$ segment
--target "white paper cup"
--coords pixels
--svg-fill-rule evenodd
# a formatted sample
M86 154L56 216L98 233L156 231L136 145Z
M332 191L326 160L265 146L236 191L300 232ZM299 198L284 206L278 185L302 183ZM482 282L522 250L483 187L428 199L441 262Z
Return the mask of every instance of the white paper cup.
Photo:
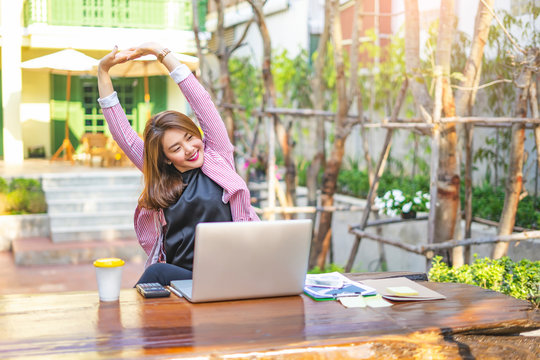
M99 297L101 301L118 301L121 286L122 268L125 262L121 259L115 258L104 258L94 261L94 263L98 287Z

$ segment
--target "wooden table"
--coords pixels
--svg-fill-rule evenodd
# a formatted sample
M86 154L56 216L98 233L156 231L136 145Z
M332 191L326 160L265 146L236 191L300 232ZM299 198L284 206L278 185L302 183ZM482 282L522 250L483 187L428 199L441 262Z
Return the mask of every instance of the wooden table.
M479 355L520 359L537 358L540 354L538 337L508 336L522 331L540 328L540 313L527 302L477 287L459 284L422 283L426 286L447 296L447 300L397 303L389 308L346 308L336 301L316 302L304 295L276 298L199 304L192 304L173 295L169 298L144 299L133 289L122 290L119 302L99 303L97 292L80 292L26 295L8 295L0 297L0 358L16 359L53 357L57 359L142 358L155 359L193 357L217 359L225 358L268 359L333 359L426 358L464 359ZM396 275L391 273L348 275L356 280Z

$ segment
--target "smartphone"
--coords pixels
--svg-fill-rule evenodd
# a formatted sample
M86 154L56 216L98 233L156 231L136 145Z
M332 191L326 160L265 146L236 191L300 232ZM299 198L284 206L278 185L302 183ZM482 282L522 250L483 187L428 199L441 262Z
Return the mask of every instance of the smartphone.
M166 297L170 296L170 291L163 286L159 283L143 283L141 284L137 284L136 287L137 291L145 298L151 298Z

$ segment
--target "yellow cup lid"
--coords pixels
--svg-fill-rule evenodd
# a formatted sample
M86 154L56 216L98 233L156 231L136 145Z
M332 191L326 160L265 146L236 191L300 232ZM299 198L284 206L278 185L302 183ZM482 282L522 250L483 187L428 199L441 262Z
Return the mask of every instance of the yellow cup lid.
M122 266L125 264L124 260L117 258L102 258L94 261L94 266L99 267L117 267Z

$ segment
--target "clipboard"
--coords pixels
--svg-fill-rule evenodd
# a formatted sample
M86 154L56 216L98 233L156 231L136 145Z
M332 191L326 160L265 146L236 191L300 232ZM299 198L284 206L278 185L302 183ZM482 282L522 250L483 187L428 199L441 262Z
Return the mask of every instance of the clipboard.
M441 294L404 277L398 277L394 278L364 280L360 282L374 288L386 299L394 301L415 301L438 300L446 299L446 297Z

